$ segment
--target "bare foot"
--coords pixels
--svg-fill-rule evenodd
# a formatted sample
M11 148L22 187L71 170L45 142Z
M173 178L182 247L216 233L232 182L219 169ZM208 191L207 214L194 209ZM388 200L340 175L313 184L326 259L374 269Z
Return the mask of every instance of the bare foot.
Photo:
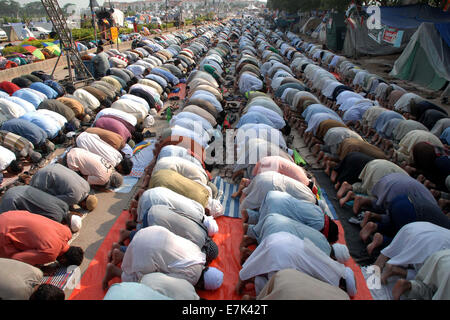
M352 184L351 186L348 182L344 181L340 187L339 192L338 190L337 195L338 199L342 198L348 191L352 190Z
M334 187L336 191L337 190L339 189L341 184L339 183L341 182L337 182Z
M377 230L377 224L376 224L372 222L368 222L360 232L360 238L365 242L368 240L369 236Z
M380 246L382 245L383 241L383 236L379 233L375 233L374 238L373 236L373 240L367 247L367 251L370 256L371 256L374 250L375 249Z
M137 226L137 225L136 221L134 221L130 220L126 222L126 229L130 231L136 228Z
M113 263L108 263L106 268L106 272L104 277L102 281L102 286L103 290L106 290L108 288L108 284L110 280L121 275L121 269L112 264Z
M353 212L354 214L358 214L360 212L362 205L365 201L365 197L359 196L355 196L353 206Z
M339 201L341 207L343 207L344 206L346 202L351 201L353 198L354 200L355 193L354 195L353 191L348 191L346 195L344 196L346 197L341 198Z
M389 259L388 257L382 254L380 254L376 260L374 264L375 265L379 267L381 271L384 267L386 263Z
M334 170L331 171L330 180L334 183L335 183L337 178L338 172Z
M108 262L111 262L112 256L112 251L115 249L120 249L120 245L119 244L115 242L115 243L112 244L112 247L110 251L109 251L107 256Z
M255 244L257 243L256 239L253 238L245 234L243 235L243 239L240 245L242 247L247 247L253 244Z
M241 211L242 220L244 223L247 222L249 217L246 209L245 209Z
M123 261L124 253L117 248L116 248L112 250L111 259L111 263L114 265L116 265Z
M320 149L320 144L316 144L312 147L312 151L313 155L317 155L319 153ZM318 160L320 160L319 158ZM320 154L319 155L320 157Z
M251 254L253 252L249 249L244 247L241 247L240 250L240 260L241 266L242 266Z
M121 229L119 233L119 238L118 243L122 244L123 245L125 240L130 238L129 237L131 232L132 231L130 231L126 229Z
M372 216L371 212L365 212L364 215L364 217L360 224L361 228L364 228L366 225L370 220Z
M403 279L399 279L394 286L392 291L393 299L395 300L399 300L401 296L402 295L406 292L411 290L411 282L407 280Z

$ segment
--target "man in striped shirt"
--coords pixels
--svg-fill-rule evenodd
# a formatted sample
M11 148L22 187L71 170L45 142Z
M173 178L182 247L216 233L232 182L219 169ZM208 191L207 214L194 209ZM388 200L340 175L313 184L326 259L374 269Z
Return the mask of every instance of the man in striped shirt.
M16 156L26 157L30 157L33 162L39 162L43 156L34 150L34 146L29 140L14 133L3 130L0 130L0 145L10 150L16 154Z

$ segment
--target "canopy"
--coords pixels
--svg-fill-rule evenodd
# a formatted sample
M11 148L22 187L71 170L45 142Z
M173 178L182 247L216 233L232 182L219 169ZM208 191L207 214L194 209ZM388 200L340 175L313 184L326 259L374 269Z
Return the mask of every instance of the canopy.
M37 48L33 46L27 45L23 45L24 48L34 56L40 60L45 60L45 57L41 51Z
M448 23L450 20L450 12L445 12L438 8L432 7L428 5L406 5L408 6L380 7L381 13L381 24L400 29L417 29L422 22L444 23Z
M450 48L443 39L433 23L423 23L414 34L400 57L396 61L390 75L400 79L409 80L435 90L440 90L450 79ZM449 85L444 93L445 96L450 95Z

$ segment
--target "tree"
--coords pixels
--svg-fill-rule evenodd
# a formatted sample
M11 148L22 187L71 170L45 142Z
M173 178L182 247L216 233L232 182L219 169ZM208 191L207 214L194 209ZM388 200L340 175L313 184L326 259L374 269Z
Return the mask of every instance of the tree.
M72 7L76 5L72 3L68 3L64 5L61 9L66 17L69 16L70 16L75 12L75 8Z
M0 6L2 9L2 15L5 16L11 17L15 17L17 18L21 9L21 8L20 4L16 1L12 0L0 0Z

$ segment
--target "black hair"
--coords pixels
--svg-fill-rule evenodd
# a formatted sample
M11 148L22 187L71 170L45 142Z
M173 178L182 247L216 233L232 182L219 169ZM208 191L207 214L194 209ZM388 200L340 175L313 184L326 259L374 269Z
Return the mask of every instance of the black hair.
M286 123L286 125L279 131L281 131L283 135L288 136L291 132L291 127L290 125Z
M134 139L135 144L137 144L143 141L144 137L142 133L142 132L135 131L132 136L133 141Z
M216 259L219 253L219 249L217 245L212 239L208 237L208 238L205 243L205 244L202 249L202 251L204 251L206 255L206 265L208 265L215 259Z
M66 258L67 262L67 266L74 265L78 266L82 263L84 256L84 252L82 248L75 246L70 246L68 251L62 255Z
M331 219L329 219L329 227L327 239L329 243L333 244L334 243L338 240L338 236L339 232L338 227L335 222Z
M23 163L17 160L13 160L10 164L7 169L7 171L14 174L18 174L22 172L23 170Z
M63 290L53 285L49 284L41 284L35 292L30 296L29 300L65 300L65 294Z
M120 163L122 170L121 169L121 174L126 175L130 174L131 171L133 167L133 163L131 159L127 158L124 158Z

